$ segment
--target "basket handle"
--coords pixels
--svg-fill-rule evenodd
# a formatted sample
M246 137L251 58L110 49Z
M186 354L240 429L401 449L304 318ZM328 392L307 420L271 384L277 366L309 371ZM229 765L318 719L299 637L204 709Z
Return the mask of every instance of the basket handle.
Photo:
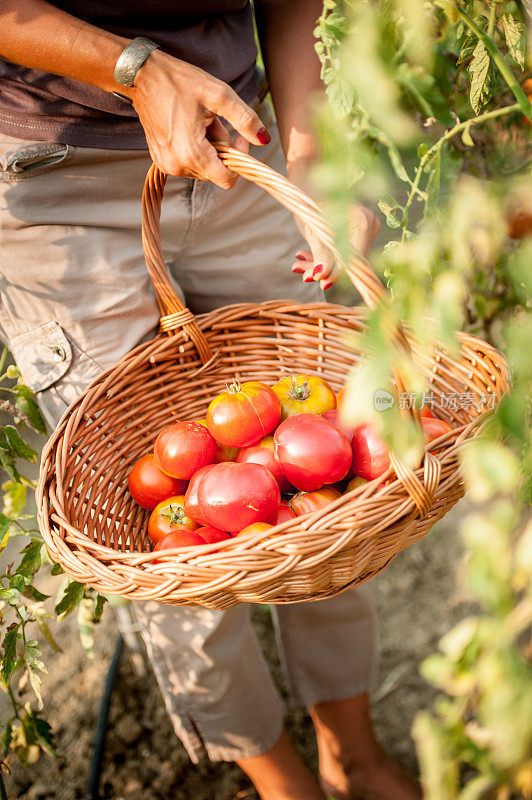
M370 308L374 308L379 301L387 297L386 291L367 259L356 253L346 266L335 246L332 232L315 202L286 178L254 158L224 144L214 143L220 158L228 169L254 183L266 191L301 220L312 228L322 243L329 249L344 268L365 302ZM160 328L169 333L179 329L194 343L204 364L213 356L210 348L191 311L183 305L170 280L163 257L160 224L161 206L167 175L153 164L147 174L142 197L142 240L147 269L153 286L161 317Z

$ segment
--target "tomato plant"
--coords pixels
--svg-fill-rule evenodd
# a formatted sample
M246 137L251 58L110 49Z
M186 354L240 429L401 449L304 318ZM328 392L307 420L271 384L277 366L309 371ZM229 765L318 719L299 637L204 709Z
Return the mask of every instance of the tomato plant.
M161 471L155 462L153 454L147 454L137 461L130 472L128 480L128 488L135 501L141 506L148 509L154 509L157 504L170 496L183 494L187 487L187 481L172 477Z
M207 426L216 441L226 446L239 448L255 444L274 429L278 424L281 412L280 403L275 393L265 384L258 381L251 381L241 384L235 380L227 389L212 400L207 411Z
M275 430L274 439L275 456L289 482L299 490L310 491L321 488L325 484L329 484L343 479L348 473L352 460L352 451L349 441L341 431L321 416L309 413L290 416Z
M273 476L264 466L252 463L226 463L215 465L205 473L199 484L198 491L199 512L208 524L234 534L253 522L273 522L276 517L280 501L280 493L278 485Z
M274 443L273 436L267 436L258 443L240 450L236 459L237 463L254 463L261 464L271 472L278 484L281 492L287 492L292 488L275 458L274 453Z
M191 421L179 421L169 426L162 431L157 438L154 447L155 462L162 471L173 477L188 480L202 467L213 462L216 455L216 441L206 428L199 424Z
M169 534L179 530L185 530L192 531L198 527L197 523L187 516L184 509L185 496L180 495L168 498L157 505L150 516L148 524L148 534L152 542L156 544Z
M281 402L281 420L284 420L290 416L301 413L311 413L320 414L325 411L336 408L336 396L329 384L323 378L306 375L291 375L283 378L271 387Z

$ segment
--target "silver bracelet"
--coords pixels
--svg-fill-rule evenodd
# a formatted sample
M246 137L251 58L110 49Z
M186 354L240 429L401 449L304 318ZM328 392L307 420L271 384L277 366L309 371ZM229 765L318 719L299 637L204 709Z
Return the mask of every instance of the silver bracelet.
M135 37L123 50L116 63L114 71L114 78L118 84L127 87L133 86L137 74L139 70L154 49L159 49L159 45L148 39L143 37Z

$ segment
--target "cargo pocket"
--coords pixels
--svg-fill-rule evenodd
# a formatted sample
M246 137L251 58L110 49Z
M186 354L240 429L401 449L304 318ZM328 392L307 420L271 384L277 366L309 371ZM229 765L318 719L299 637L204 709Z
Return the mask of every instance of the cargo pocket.
M4 181L16 181L46 172L56 167L72 157L76 148L66 144L45 142L30 142L5 150L0 156L0 164L1 168L0 179Z
M34 393L47 422L53 428L70 404L80 396L88 384L103 370L63 329L56 321L50 321L32 330L18 334L10 338L9 346L21 373L23 381Z

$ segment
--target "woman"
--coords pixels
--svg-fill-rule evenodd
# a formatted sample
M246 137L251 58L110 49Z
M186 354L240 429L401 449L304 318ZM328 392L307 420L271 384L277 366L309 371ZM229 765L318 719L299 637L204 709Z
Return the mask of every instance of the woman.
M150 158L169 175L163 207L162 236L169 272L190 308L198 313L229 302L288 297L309 302L337 278L330 254L305 230L308 251L288 214L267 195L226 170L210 142L218 139L248 151L301 184L316 149L307 118L310 95L320 87L319 66L313 47L313 27L322 7L316 0L256 0L254 5L278 130L256 75L252 11L247 0L223 0L188 3L175 0L123 0L112 5L102 0L3 0L0 15L0 83L1 233L1 325L26 382L36 391L42 408L52 425L93 377L155 331L158 314L145 269L140 243L140 194ZM368 698L373 663L374 623L369 589L363 587L327 601L278 608L276 617L279 641L293 698L308 705L317 733L322 789L301 763L282 729L283 709L250 624L248 605L221 612L151 603L134 604L161 688L176 730L194 761L205 753L215 760L234 760L249 774L263 800L312 800L324 797L322 787L339 797L411 800L420 796L419 786L383 753L372 734ZM357 209L358 248L366 252L378 228L369 210ZM295 251L298 259L292 270L303 275L303 283L287 279L286 266Z

